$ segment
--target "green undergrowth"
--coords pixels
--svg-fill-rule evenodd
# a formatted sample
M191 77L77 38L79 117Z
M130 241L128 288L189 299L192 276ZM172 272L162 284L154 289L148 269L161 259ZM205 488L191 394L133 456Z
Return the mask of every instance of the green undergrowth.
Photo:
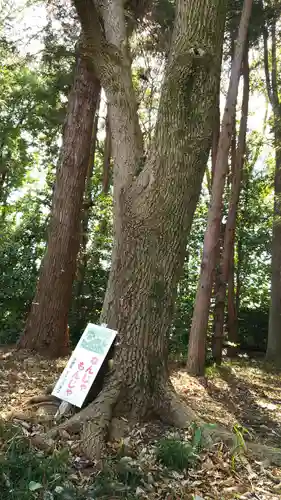
M156 454L158 459L161 463L167 467L172 469L181 471L188 468L193 465L194 465L198 457L194 449L191 444L187 443L183 443L182 441L174 439L167 439L163 438L158 442Z
M51 454L46 454L33 448L28 437L24 435L21 428L13 424L0 422L0 500L86 500L119 498L129 500L135 500L140 497L140 492L147 495L154 489L149 464L141 466L137 456L128 456L125 449L121 448L113 455L108 457L102 471L83 476L83 470L78 473L74 466L74 457L65 449L55 451ZM202 429L194 426L193 437L190 443L178 439L162 438L154 444L154 459L159 466L159 477L154 478L157 482L167 469L182 471L196 466L201 451Z
M81 500L85 497L68 480L70 461L67 450L56 451L51 455L46 455L42 452L35 450L31 445L29 439L25 437L19 427L14 425L1 423L0 426L0 500L31 500L35 499L50 500L66 500L70 499Z
M191 467L194 467L199 459L200 453L202 451L204 430L215 426L212 424L206 424L201 427L197 426L194 422L193 427L192 438L190 442L183 441L179 439L168 438L164 438L159 441L156 446L156 456L159 462L160 462L167 467L174 470L182 471Z
M143 473L130 457L117 456L113 459L109 458L101 472L97 473L88 479L81 473L79 482L79 473L75 475L75 471L73 467L73 457L64 449L48 455L33 448L28 438L24 436L22 431L18 426L0 423L0 500L84 500L105 499L118 498L128 500L136 500L135 490L146 481Z

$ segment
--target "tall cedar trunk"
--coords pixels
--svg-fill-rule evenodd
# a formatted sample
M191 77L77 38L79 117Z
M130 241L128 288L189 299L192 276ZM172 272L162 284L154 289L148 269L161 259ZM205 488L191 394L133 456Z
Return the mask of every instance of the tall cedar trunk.
M235 265L234 261L235 257L235 246L233 245L230 258L229 269L228 283L227 304L227 319L228 339L232 338L232 342L233 342L238 343L238 338L235 342L234 339L238 333L237 328L237 314L235 300L236 299L235 292ZM231 150L231 163L232 177L234 176L236 163L236 116L235 119L235 127L232 139ZM236 348L232 347L233 348L228 348L228 355L233 356L236 354Z
M267 346L266 359L278 365L281 365L281 273L281 151L280 147L281 141L281 105L279 100L277 74L276 45L276 21L273 21L272 28L272 58L272 67L271 82L270 80L268 58L267 40L266 31L264 34L264 51L266 79L269 98L272 106L274 117L274 136L275 158L274 200L274 213L272 241L271 300L269 318L268 341Z
M63 143L61 155L61 162L57 172L47 249L42 263L36 292L23 334L19 341L19 347L32 349L47 356L54 357L64 354L68 315L72 293L72 286L76 270L76 263L80 239L81 212L91 145L91 138L96 107L100 92L100 84L84 56L78 55L74 83L70 94L67 115L63 133Z
M89 228L90 210L93 205L92 192L92 180L94 171L96 150L98 125L99 116L97 112L94 122L91 141L91 145L88 164L83 204L81 228L80 253L79 251L77 270L77 284L76 288L77 308L78 317L83 305L83 295L84 283L87 267L88 260L87 245L89 238ZM99 98L95 109L99 110L100 100Z
M216 90L216 97L214 109L214 123L212 137L212 149L211 154L212 161L212 165L211 186L214 178L214 174L216 163L218 147L220 134L220 90L221 78L219 78ZM222 64L222 52L221 54L221 66Z
M266 359L273 362L280 367L281 363L281 151L280 147L281 141L281 114L275 121L274 139L275 151L275 157L274 200L274 217L272 239L271 288L271 298L269 320L268 340L267 344Z
M232 344L228 346L227 353L228 357L234 357L237 355L238 351L239 338L238 337L238 313L237 302L238 284L238 280L237 282L236 291L235 288L235 246L233 245L231 250L229 270L228 286L227 299L227 319L228 341Z
M214 117L212 137L211 158L211 173L207 167L206 173L207 177L207 186L210 196L212 189L212 185L214 174L218 146L220 131L220 77L218 80L216 91L216 98L214 108ZM222 52L221 55L222 57Z
M236 279L236 287L235 300L235 304L237 320L238 321L239 314L240 308L241 291L241 287L242 283L241 280L242 258L242 252L243 254L242 246L242 242L240 237L237 244L237 258Z
M212 160L211 181L208 186L209 188L209 193L211 197L212 192L212 188L216 163L218 147L219 140L220 134L220 79L216 91L216 99L214 113L214 123L212 139ZM213 286L212 297L215 298L216 296L218 283L217 274L217 270L220 259L221 249L221 244L222 238L221 240L221 236L218 240L216 247L216 261L217 265L214 268L212 282L213 280ZM221 235L222 237L222 230Z
M243 74L244 78L243 97L239 135L238 140L237 153L235 155L235 167L232 173L232 180L229 207L224 240L222 257L220 265L219 280L219 286L216 297L214 332L213 357L217 364L221 364L224 334L224 318L226 291L229 275L231 262L234 252L235 233L237 212L238 205L241 187L242 173L246 144L246 138L248 114L249 92L249 74L248 49L246 46L245 55L243 61Z
M200 278L197 291L192 323L189 340L189 344L187 368L190 373L196 375L203 375L205 366L206 336L208 322L210 301L212 289L212 280L215 263L217 240L218 242L222 210L222 202L228 162L227 161L232 136L233 122L233 118L235 111L241 69L241 65L244 52L252 6L252 0L245 0L242 13L234 59L231 74L230 81L221 130L214 177L212 189L212 198L208 216L208 221L204 241L203 253Z
M128 65L126 53L122 52L126 46L112 31L114 19L118 21L118 34L124 21L115 1L103 12L104 28L108 38L115 46L115 56L120 53L120 59L115 57L114 64L105 70L102 49L106 44L98 45L93 28L96 11L89 16L90 3L85 2L83 10L81 1L75 3L83 27L86 41L93 52L93 61L97 68L104 69L100 73L110 106L110 121L112 136L112 152L114 164L114 191L115 245L108 293L106 299L106 322L120 333L121 344L116 355L115 370L103 392L99 402L107 405L107 414L114 405L114 414L125 413L132 418L141 418L153 413L168 421L180 423L174 404L175 395L168 379L167 361L167 342L172 320L176 288L182 270L189 231L198 198L211 144L214 98L219 75L225 16L225 0L178 0L172 45L163 85L153 143L146 162L142 164L142 153L134 135L136 115L135 98L127 75ZM87 426L83 438L84 446L89 450L96 446L96 436L92 426ZM108 14L115 14L108 29ZM112 70L117 76L112 90ZM113 388L119 385L118 395L112 395ZM114 109L121 119L115 120ZM120 120L126 126L120 128ZM120 92L115 91L119 84Z
M217 306L218 302L218 296L220 291L221 269L221 261L223 253L223 249L225 236L225 232L226 228L224 223L221 221L220 227L220 231L218 240L217 245L215 258L214 279L214 294L213 292L214 299L213 312L212 339L211 343L212 351L212 356L215 361L217 358L217 354L218 350L217 341L215 333L215 325L217 321L218 315L218 310Z
M216 325L218 311L217 306L217 296L219 292L220 284L221 261L223 249L225 230L225 226L221 222L220 237L218 240L216 252L215 263L216 261L214 275L215 275L214 282L214 292L213 321L212 344L212 356L214 360L217 356L217 348L215 334L215 323ZM236 108L235 110L233 120L233 129L231 143L231 172L234 172L234 167L236 151ZM231 65L233 64L235 48L235 34L233 33L231 37ZM230 176L231 175L227 174L227 189Z
M217 296L219 292L220 284L220 275L221 267L220 265L222 256L225 231L225 224L221 223L220 230L220 236L218 239L216 251L215 261L214 276L214 288L213 295L214 299L213 312L213 323L212 346L212 356L215 360L216 356L217 349L214 324L216 324L218 311L217 306ZM233 163L234 157L233 152L236 152L236 111L235 109L233 120L233 129L231 145L231 166ZM231 64L233 64L234 56L235 43L234 34L231 39ZM214 175L215 168L216 156L213 160L212 170ZM227 174L227 184L228 184L230 176ZM220 129L217 140L219 141ZM218 147L218 143L217 142L216 154Z

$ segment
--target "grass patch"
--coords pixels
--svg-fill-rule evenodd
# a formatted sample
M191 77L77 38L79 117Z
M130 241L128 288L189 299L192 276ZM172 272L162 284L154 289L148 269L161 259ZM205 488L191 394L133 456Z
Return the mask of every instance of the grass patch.
M187 469L195 463L198 457L192 444L188 443L184 443L180 440L163 438L158 443L156 449L156 456L159 461L164 465L169 468L182 471L182 470Z
M69 467L69 456L67 450L58 451L49 456L33 448L30 442L23 434L21 429L17 426L0 422L0 500L30 500L34 499L55 500L82 499L79 491L75 491L73 487L68 484L67 478Z
M106 499L119 498L126 500L136 500L135 491L141 483L143 476L137 465L126 457L108 460L102 472L93 477L93 482L89 481L86 488L80 488L70 482L69 477L73 471L71 467L71 458L66 448L48 455L33 448L28 438L25 437L20 427L10 424L0 422L0 500L90 500L100 498Z

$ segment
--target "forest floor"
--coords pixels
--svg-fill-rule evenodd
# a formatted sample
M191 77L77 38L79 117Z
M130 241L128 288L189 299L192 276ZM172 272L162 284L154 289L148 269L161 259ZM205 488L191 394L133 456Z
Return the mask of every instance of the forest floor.
M188 376L184 370L177 367L171 367L171 377L178 393L207 423L218 423L233 431L236 448L228 449L221 443L216 444L211 451L196 450L196 456L191 455L187 443L192 441L192 430L182 431L173 429L156 422L140 425L129 430L125 439L118 439L108 444L108 462L103 471L97 469L95 463L87 460L79 453L79 442L65 432L52 454L32 448L43 430L53 424L53 417L56 410L52 405L29 404L30 399L43 393L48 385L54 384L66 363L65 359L51 361L9 348L0 348L0 500L28 499L55 500L79 499L86 500L101 498L111 500L121 498L129 500L147 498L151 499L222 500L238 499L245 500L281 500L281 468L273 467L265 461L257 461L250 458L244 448L243 435L258 442L281 448L281 373L264 366L261 362L242 360L225 364L220 368L207 368L206 378L199 380ZM188 448L189 468L185 462ZM237 423L242 427L237 432Z

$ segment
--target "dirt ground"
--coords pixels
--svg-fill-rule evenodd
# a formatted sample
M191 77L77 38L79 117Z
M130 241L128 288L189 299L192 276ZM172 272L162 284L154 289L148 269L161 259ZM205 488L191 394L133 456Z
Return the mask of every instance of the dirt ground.
M238 423L248 431L251 439L276 447L281 447L281 374L259 362L242 360L236 362L226 363L220 368L208 368L206 378L198 380L187 375L184 369L172 368L171 377L177 391L200 416L208 423L219 423L230 430ZM236 499L281 500L281 468L271 467L269 464L246 459L233 466L233 457L231 450L226 450L222 444L211 451L204 454L197 469L183 474L175 474L166 481L164 477L153 484L151 493L139 494L139 498L163 499L178 498L189 499L196 498L206 500L210 499L225 500ZM29 433L40 432L40 415L50 415L48 420L52 420L54 411L38 406L31 407L26 403L31 397L43 394L47 386L54 384L65 365L66 359L51 361L23 352L17 352L12 348L0 348L0 419L22 422ZM128 439L132 439L136 457L147 453L151 458L150 445L153 449L155 437L167 436L176 431L157 424L145 424L132 432ZM151 474L155 472L156 464L152 459ZM171 496L170 491L172 486L173 492L178 490L177 496ZM185 435L179 431L177 435L185 440ZM146 458L146 466L150 459ZM162 471L157 477L161 477Z

